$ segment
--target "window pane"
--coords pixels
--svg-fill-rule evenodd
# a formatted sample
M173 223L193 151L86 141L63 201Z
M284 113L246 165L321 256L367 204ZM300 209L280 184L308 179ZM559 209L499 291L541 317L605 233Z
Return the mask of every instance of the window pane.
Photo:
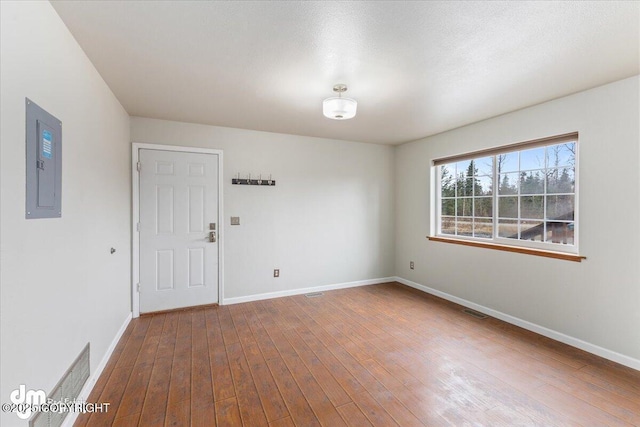
M467 171L468 171L471 164L472 160L464 160L456 163L457 172L456 170L456 172L459 177L462 173L463 178L467 176Z
M530 172L521 172L520 177L520 194L540 194L544 193L544 179L543 175L540 171Z
M442 217L441 228L441 232L444 234L455 234L455 217L444 216Z
M476 160L469 160L471 161L458 162L456 183L458 188L458 197L463 196L472 196L474 193L481 194L482 186L480 179L478 177L478 169Z
M573 193L575 190L575 173L573 168L557 168L547 170L547 193Z
M501 154L496 156L496 166L498 170L498 173L509 172L517 172L519 169L518 156L518 152L514 152L510 153Z
M478 198L474 198L474 217L487 217L491 218L493 215L493 199L490 197L482 197Z
M456 197L469 196L473 196L473 185L468 185L468 181L464 174L459 174L456 179ZM473 184L470 181L469 184Z
M457 197L466 196L473 196L474 186L478 186L475 182L475 178L472 176L467 176L466 172L462 174L459 174L456 182L457 188Z
M488 157L481 158L474 160L474 165L476 169L476 175L484 175L493 176L493 155Z
M500 177L499 190L499 194L517 194L518 192L519 174L517 173L500 174L499 179Z
M542 241L544 234L544 221L520 221L520 239L523 240Z
M467 236L472 236L472 231L473 219L470 217L458 217L457 220L457 233L458 235Z
M547 147L547 168L556 168L564 166L575 167L575 143L571 142L573 143L568 143L555 145Z
M484 238L493 238L493 228L492 219L474 219L474 236Z
M524 150L520 152L520 171L524 170L541 169L545 167L545 147L541 147L528 150Z
M492 195L492 189L493 185L492 184L493 178L488 176L482 176L475 179L476 183L475 181L474 196L481 196L485 195L489 196Z
M448 164L440 166L441 180L441 197L455 197L455 164Z
M518 239L518 224L517 220L506 220L500 219L498 223L498 234L500 237L507 238Z
M446 216L454 216L455 214L455 199L444 199L443 198L442 203L441 215Z
M520 196L520 217L528 219L540 219L544 218L544 206L543 204L544 200L543 196Z
M547 222L546 227L547 227L546 240L547 242L563 244L574 244L574 223Z
M464 197L466 198L458 198L457 201L457 215L460 216L471 216L472 214L473 198L468 197L470 198Z
M552 196L547 196L547 219L556 220L565 220L570 221L574 220L574 208L575 196L571 195L556 195Z
M514 197L499 197L498 216L506 218L518 218L518 196Z

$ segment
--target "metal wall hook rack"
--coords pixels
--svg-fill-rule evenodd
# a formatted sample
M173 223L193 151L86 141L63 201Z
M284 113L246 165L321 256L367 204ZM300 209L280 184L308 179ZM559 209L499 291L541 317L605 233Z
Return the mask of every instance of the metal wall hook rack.
M270 186L276 186L276 181L272 179L272 175L269 175L269 179L263 179L261 174L257 179L252 179L251 174L250 174L245 178L240 178L240 173L238 173L236 177L232 179L232 184L239 185L247 185Z

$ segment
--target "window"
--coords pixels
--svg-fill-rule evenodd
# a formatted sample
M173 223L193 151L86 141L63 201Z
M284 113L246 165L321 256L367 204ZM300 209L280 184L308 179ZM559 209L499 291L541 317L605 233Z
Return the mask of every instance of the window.
M577 253L577 148L578 144L577 133L530 142L511 145L506 147L433 161L437 168L437 235L443 237L572 253Z

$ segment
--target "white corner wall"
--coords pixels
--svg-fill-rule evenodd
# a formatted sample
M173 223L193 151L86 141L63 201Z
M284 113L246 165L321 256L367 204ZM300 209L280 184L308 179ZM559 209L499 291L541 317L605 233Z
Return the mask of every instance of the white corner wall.
M412 282L489 309L558 334L553 335L574 343L584 343L583 347L635 367L640 368L640 190L640 111L639 104L640 80L637 76L399 146L396 155L396 275ZM510 143L567 133L579 131L579 175L580 253L588 258L580 263L429 241L431 214L429 197L432 185L430 167L432 159ZM410 260L415 261L415 270L408 269Z
M278 296L296 293L303 289L360 283L393 276L394 270L394 147L307 137L131 117L131 140L138 142L222 149L224 153L224 224L220 224L224 235L224 303L232 303L270 296ZM267 176L272 175L277 182L276 187L265 187L232 185L231 180L238 172L244 178L247 174ZM230 216L240 216L241 226L230 226ZM273 278L274 268L280 269L280 278Z
M7 403L12 390L23 384L30 388L50 391L87 343L91 343L91 369L93 373L104 357L112 341L130 314L130 168L129 118L48 1L20 2L1 1L0 5L1 25L0 43L1 145L0 275L1 287L1 374L0 401ZM62 163L62 219L25 220L25 97L28 97L62 121L63 154ZM23 425L16 415L2 412L0 425ZM116 248L116 254L110 255L110 247Z

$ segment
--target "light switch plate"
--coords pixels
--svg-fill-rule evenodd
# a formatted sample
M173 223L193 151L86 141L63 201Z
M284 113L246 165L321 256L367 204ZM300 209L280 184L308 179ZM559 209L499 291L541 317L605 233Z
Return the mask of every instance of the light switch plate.
M231 225L240 225L240 217L236 217L232 216L231 219Z

